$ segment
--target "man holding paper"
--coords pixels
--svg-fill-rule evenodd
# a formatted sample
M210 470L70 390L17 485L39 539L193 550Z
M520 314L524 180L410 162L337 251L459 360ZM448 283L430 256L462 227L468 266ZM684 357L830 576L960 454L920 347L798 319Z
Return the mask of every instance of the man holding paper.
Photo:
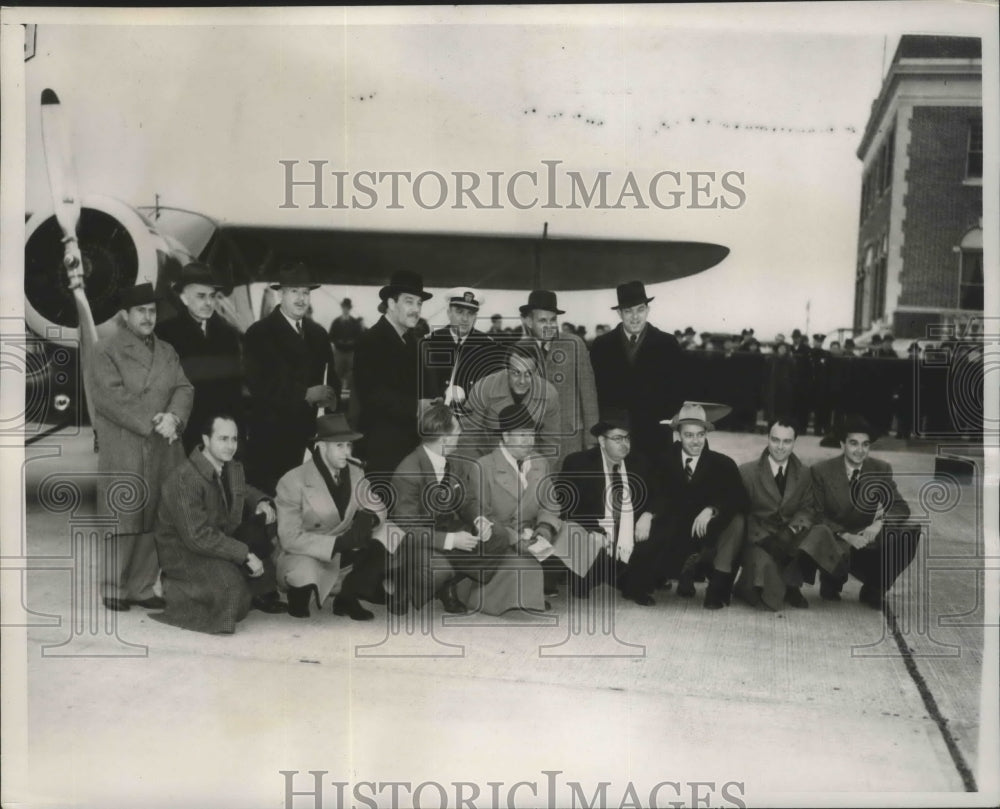
M878 437L871 425L861 417L848 415L839 431L842 454L814 465L811 469L818 520L832 532L841 546L850 553L850 572L862 582L860 601L875 609L882 609L885 594L914 558L920 535L919 526L904 523L910 516L909 507L898 491L890 464L869 456L871 443ZM828 575L821 575L821 597L827 600L840 600L840 591L846 578L837 579Z

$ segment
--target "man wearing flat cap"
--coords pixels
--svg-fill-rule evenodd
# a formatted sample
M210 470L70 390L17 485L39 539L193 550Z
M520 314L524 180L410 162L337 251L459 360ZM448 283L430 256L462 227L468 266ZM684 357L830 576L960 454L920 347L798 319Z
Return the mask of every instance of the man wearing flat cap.
M747 511L748 501L737 466L731 458L709 448L706 436L714 427L714 422L730 412L729 406L692 402L685 402L669 424L678 437L660 461L659 469L663 483L664 515L665 566L660 572L661 578L677 578L677 595L689 598L695 595L695 581L703 576L709 577L711 588L706 606L712 609L717 599L727 604L730 598L729 587L739 559L745 525L742 515Z
M334 412L339 405L340 384L335 372L332 350L326 331L306 316L310 303L310 292L320 286L312 282L306 265L298 263L285 268L271 288L279 291L279 305L267 316L250 327L245 334L245 374L251 398L248 431L248 471L253 481L266 492L273 493L280 477L289 470L301 464L320 406Z
M157 297L151 283L131 287L121 292L121 309L116 322L116 333L96 343L88 372L95 421L94 426L99 445L97 502L99 511L112 507L111 499L145 501L140 509L119 514L114 537L108 540L102 588L103 603L110 610L128 610L130 605L161 609L163 602L153 591L158 569L153 530L163 481L185 458L180 438L191 413L194 392L174 348L154 335L157 313ZM134 491L136 497L114 498L112 491Z
M449 325L434 331L420 342L420 362L424 372L420 399L443 398L446 404L461 407L475 382L502 367L502 352L489 336L474 328L478 313L485 300L479 291L467 287L458 287L448 291L447 296Z
M655 299L648 297L643 284L638 281L630 281L617 287L618 306L612 307L622 320L613 330L596 338L592 344L590 357L593 368L599 405L602 411L609 408L625 409L630 415L634 443L653 457L665 448L663 444L669 439L669 434L659 423L674 414L683 400L681 391L682 381L679 371L680 347L675 337L648 323L649 303Z
M365 436L357 444L358 455L366 461L369 476L387 481L398 464L419 442L417 426L420 373L418 338L414 331L419 321L423 303L434 296L424 290L422 276L412 271L400 270L392 274L390 282L379 290L381 318L359 338L354 359L354 386L351 405L352 421Z
M278 483L276 499L280 550L276 562L279 586L287 591L290 615L300 618L309 618L311 601L319 608L333 592L333 615L346 615L353 620L370 620L374 614L360 604L360 598L377 604L385 601L384 581L387 563L386 550L395 531L388 522L386 507L372 490L353 454L353 442L363 436L351 428L344 414L330 414L319 417L312 441L311 459L285 474Z
M846 416L837 433L842 454L812 465L811 472L819 524L832 533L843 552L849 555L849 572L861 581L860 601L875 609L883 607L885 595L915 556L920 537L920 527L906 522L911 515L909 507L898 491L890 463L869 456L871 444L878 437L874 428L861 416ZM838 601L846 576L839 578L821 573L821 598Z
M571 333L559 333L558 316L565 313L558 308L556 293L548 290L534 290L529 295L528 302L519 308L526 335L517 343L535 352L539 374L554 386L558 394L560 403L559 454L561 459L571 453L594 447L597 442L588 429L599 419L597 391L587 345L578 335Z
M209 266L200 262L192 262L183 268L175 287L183 307L175 317L158 323L155 331L159 338L171 344L180 358L183 370L194 388L194 406L183 435L184 451L189 454L201 440L200 425L211 412L230 412L243 427L242 364L241 334L216 311L214 294L224 286Z

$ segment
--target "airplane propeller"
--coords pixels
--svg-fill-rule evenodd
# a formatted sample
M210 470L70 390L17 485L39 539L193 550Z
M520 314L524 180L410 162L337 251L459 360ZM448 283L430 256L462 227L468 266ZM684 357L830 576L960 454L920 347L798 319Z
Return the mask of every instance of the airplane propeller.
M63 265L67 273L68 284L73 293L80 330L80 358L84 387L91 424L95 423L87 373L93 347L98 339L97 330L84 285L86 269L77 236L81 207L72 149L62 107L56 92L47 88L41 93L41 128L46 166L56 219L62 231L64 248Z

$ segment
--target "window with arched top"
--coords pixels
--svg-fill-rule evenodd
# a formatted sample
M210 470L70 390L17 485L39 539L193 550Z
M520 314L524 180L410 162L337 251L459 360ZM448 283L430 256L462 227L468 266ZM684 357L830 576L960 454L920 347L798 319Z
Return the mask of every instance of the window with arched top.
M983 249L983 233L981 228L976 228L967 232L963 238L959 250L959 292L958 305L959 309L976 310L982 310L984 306L984 272Z

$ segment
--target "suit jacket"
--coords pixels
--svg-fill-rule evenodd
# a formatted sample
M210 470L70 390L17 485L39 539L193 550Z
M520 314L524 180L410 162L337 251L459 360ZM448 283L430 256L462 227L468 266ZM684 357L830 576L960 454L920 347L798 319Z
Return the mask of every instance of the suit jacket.
M358 409L355 421L365 438L358 442L358 454L368 462L369 472L391 473L408 452L419 443L417 428L417 413L419 378L419 361L416 339L411 334L402 339L384 316L358 339L354 357L354 392Z
M170 412L180 419L180 431L187 425L193 402L193 387L185 376L179 358L172 347L154 336L151 350L127 326L120 316L116 332L96 344L88 373L99 449L98 470L104 474L99 477L97 507L101 513L113 505L107 501L114 487L123 486L125 491L140 485L134 479L125 482L129 475L140 476L147 486L144 506L135 511L120 513L117 531L122 534L152 532L163 481L185 459L181 442L170 443L154 431L153 416L160 412Z
M462 388L468 396L473 385L479 380L502 367L503 363L503 352L491 338L474 328L460 346L455 343L449 326L436 330L422 340L419 349L420 363L423 370L423 379L420 398L431 399L443 396L452 376L452 369L457 367L454 374L454 384Z
M570 454L564 460L557 487L562 503L561 515L564 520L573 520L590 531L599 531L605 514L606 483L600 446L591 449ZM648 511L655 517L661 512L663 505L658 493L658 488L650 467L641 454L629 454L625 460L630 495L635 520Z
M250 448L254 469L262 488L272 491L277 481L285 472L301 463L308 439L314 433L317 407L305 401L306 388L327 383L339 393L340 383L333 368L333 354L326 331L310 319L302 319L303 335L299 336L277 307L266 317L250 326L245 335L245 375L251 398L249 429Z
M621 323L616 328L594 339L590 352L600 410L618 408L627 410L630 415L634 445L645 447L649 454L659 450L659 445L669 439L669 432L658 423L662 420L670 418L679 408L685 398L679 368L681 349L675 337L647 323L644 337L635 354L633 362L629 361L626 346L626 336Z
M768 461L768 453L765 449L759 459L739 466L739 470L749 501L749 509L747 523L747 539L754 543L786 526L807 529L813 524L815 505L810 471L793 452L784 465L786 481L784 496L780 494Z
M205 333L186 309L182 309L176 317L158 324L156 328L157 337L171 344L179 356L184 373L194 388L194 404L184 435L185 448L189 453L201 440L200 434L204 420L211 413L226 412L237 418L243 429L243 401L242 346L240 333L215 312L208 320Z
M559 433L560 457L595 446L597 442L589 430L599 421L597 389L587 344L576 334L561 333L551 341L547 357L543 357L536 340L532 337L525 337L518 343L536 354L538 358L538 367L545 379L554 385L559 396L560 410L560 422Z
M815 495L818 521L827 526L835 533L846 531L852 534L872 524L877 505L862 509L852 502L850 486L843 455L838 455L811 466L811 474ZM862 464L860 480L861 498L863 502L869 499L865 494L870 494L872 499L885 506L885 521L901 522L910 516L909 506L900 494L893 478L891 464L869 456Z
M745 513L748 508L748 500L737 465L728 456L711 450L706 443L695 469L694 477L688 482L681 457L682 444L677 440L670 447L663 457L658 469L663 481L664 512L679 520L679 530L688 531L695 517L706 507L715 508L718 512L713 522L724 527L736 513Z
M538 524L545 523L552 527L554 537L562 526L556 503L541 502L539 496L549 477L550 466L546 458L538 456L532 457L526 474L527 487L522 491L517 471L503 455L499 447L491 453L478 459L481 484L480 499L483 515L497 526L507 529L513 545L524 528L534 529Z

